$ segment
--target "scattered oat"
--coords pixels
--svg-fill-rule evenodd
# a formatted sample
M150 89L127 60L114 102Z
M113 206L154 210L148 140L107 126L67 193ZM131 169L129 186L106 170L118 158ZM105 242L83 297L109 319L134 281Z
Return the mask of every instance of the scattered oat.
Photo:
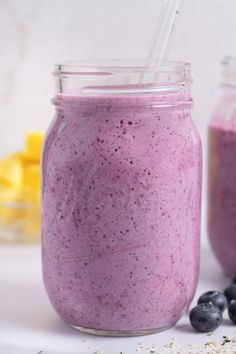
M216 341L210 341L203 344L192 343L188 343L184 344L179 342L176 337L171 338L170 341L159 347L158 344L150 343L146 343L144 344L140 342L135 344L135 346L133 349L133 353L135 352L138 354L236 354L236 333L232 332L232 337L226 335L220 337L220 335ZM100 349L96 349L98 350L93 350L93 354L101 354L105 352ZM210 332L204 335L210 336L214 333ZM116 354L127 354L126 352L122 351ZM42 351L36 354L43 354ZM204 341L204 336L202 338ZM88 348L92 348L91 346ZM86 342L89 343L89 341Z
M231 342L231 338L227 336L223 336L223 342L221 344L222 346L226 344L226 343L230 343Z
M210 336L211 336L215 333L212 332L209 332L205 335Z
M210 348L214 347L218 347L219 345L219 343L217 342L207 342L206 344L205 342L205 347L210 347Z
M165 343L164 348L168 348L172 349L174 347L175 343L174 342L170 342L166 344Z

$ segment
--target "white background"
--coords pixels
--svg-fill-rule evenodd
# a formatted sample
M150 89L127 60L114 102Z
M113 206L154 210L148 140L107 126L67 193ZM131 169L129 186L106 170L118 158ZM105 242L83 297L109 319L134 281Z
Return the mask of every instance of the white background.
M24 133L30 129L46 129L53 115L53 108L50 103L53 92L53 79L50 74L53 69L53 63L62 60L78 59L125 58L146 59L151 44L156 22L156 0L0 0L0 156L11 150L22 148ZM86 344L81 344L81 337L60 322L50 305L43 289L40 274L40 250L23 249L19 252L16 248L0 247L1 268L0 337L1 342L34 345L38 348L48 343L48 348L65 350L78 353L91 353ZM192 63L194 81L193 92L195 106L193 115L202 137L204 158L206 161L206 132L207 122L220 93L219 87L220 77L220 63L224 55L236 55L236 0L186 0L178 25L170 55L171 59L187 61ZM209 250L203 249L202 258L205 266L202 270L201 283L198 291L209 290L210 286L217 288L225 287L226 283L213 259L208 254ZM155 337L155 341L164 343L166 339L176 334L186 341L205 342L209 339L189 332L188 318L184 317L180 325L184 330L178 332L178 327L172 332L166 332L165 336ZM232 327L222 327L216 336L233 332ZM111 344L121 350L126 342L113 340ZM205 192L203 198L203 225L205 225L206 207ZM1 354L11 352L1 350ZM206 169L204 163L204 177ZM111 354L111 350L105 352Z
M115 58L146 59L153 39L157 18L158 0L5 0L0 0L0 156L14 148L22 148L24 133L30 129L46 129L53 115L53 108L50 102L53 92L53 78L51 74L54 63L62 60ZM206 130L207 122L220 93L219 86L221 69L220 64L224 55L236 55L236 0L185 0L169 57L173 60L191 61L194 80L193 93L195 104L193 115L202 137L205 159L206 153Z
M155 30L157 19L157 0L7 0L0 0L0 157L13 149L21 149L23 145L23 138L26 132L31 129L46 129L53 116L53 108L50 102L53 95L53 78L51 74L54 63L62 60L81 59L104 59L116 58L143 59L147 58ZM236 55L236 0L185 0L169 57L173 60L191 61L194 81L192 91L195 104L193 115L200 132L203 144L204 174L203 199L205 200L206 182L207 122L220 94L220 79L221 69L220 64L224 55ZM203 207L203 225L205 225L205 202Z
M53 117L53 107L50 102L54 91L54 81L51 73L55 62L74 59L109 59L113 58L132 59L143 59L147 58L156 28L158 7L157 0L4 0L0 0L0 157L11 151L22 149L24 137L28 130L39 129L45 130ZM204 169L202 225L204 230L206 223L206 171L207 143L207 122L220 94L220 78L221 70L220 63L225 55L236 55L236 0L185 0L181 15L177 24L176 31L169 56L173 60L187 61L191 63L194 81L192 89L194 104L193 116L201 134L203 146Z
M14 146L18 148L22 146L23 133L28 129L45 129L51 120L53 113L53 109L50 102L53 92L53 79L50 75L53 68L53 63L62 60L96 58L146 58L151 44L157 18L157 0L4 0L0 0L0 135L0 154ZM217 100L220 77L220 62L225 54L236 55L236 0L185 0L183 11L176 32L170 55L171 59L188 61L192 63L193 75L195 82L193 88L193 95L195 102L194 116L204 142L205 140L206 124L214 105Z

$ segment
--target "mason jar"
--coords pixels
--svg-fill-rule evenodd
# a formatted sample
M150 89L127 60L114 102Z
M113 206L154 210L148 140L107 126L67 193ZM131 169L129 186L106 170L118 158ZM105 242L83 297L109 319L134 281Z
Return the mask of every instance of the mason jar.
M142 64L112 63L101 65L94 63L70 62L56 65L55 74L57 89L53 102L55 109L55 117L48 131L43 150L42 165L42 226L43 272L45 285L53 306L63 320L79 330L95 334L125 336L152 333L169 328L177 322L192 300L198 280L199 265L200 213L201 189L201 145L199 135L191 117L192 101L190 91L191 81L191 69L189 64L178 62L159 63L149 68Z
M226 57L223 62L222 94L209 123L209 143L208 166L208 230L210 242L214 252L225 272L229 275L236 275L236 58L230 57Z

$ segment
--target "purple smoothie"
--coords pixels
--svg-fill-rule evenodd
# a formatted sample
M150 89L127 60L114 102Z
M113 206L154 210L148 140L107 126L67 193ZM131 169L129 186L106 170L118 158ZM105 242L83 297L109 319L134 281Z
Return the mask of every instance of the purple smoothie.
M171 94L167 96L140 95L83 97L60 94L54 101L57 109L56 117L47 135L43 153L42 216L43 267L45 285L54 308L65 321L75 326L91 329L113 331L135 331L166 328L175 324L191 301L197 285L199 265L200 204L201 194L201 146L199 136L191 119L189 102L180 104L184 97ZM169 107L161 103L168 101Z
M208 189L209 193L208 208L208 228L210 241L214 251L225 272L230 275L236 274L236 113L235 109L236 95L232 96L226 96L221 102L209 126L209 178Z

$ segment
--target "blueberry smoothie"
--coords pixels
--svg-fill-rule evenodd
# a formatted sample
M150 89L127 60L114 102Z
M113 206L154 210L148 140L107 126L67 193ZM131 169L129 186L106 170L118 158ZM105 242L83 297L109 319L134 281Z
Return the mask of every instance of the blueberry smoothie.
M42 212L43 268L45 285L54 308L66 322L81 329L127 333L162 329L175 324L192 299L197 285L199 265L200 204L201 194L201 146L199 136L191 119L189 102L183 102L183 95L136 95L84 97L60 94L54 100L57 114L46 138L43 155Z
M223 120L220 111L215 114L209 127L209 187L208 228L210 241L214 251L224 270L227 274L231 275L236 273L236 117L235 110L232 110L230 117L227 121ZM235 102L232 106L232 100L224 100L221 104L228 109L235 107ZM236 102L236 96L233 101Z

